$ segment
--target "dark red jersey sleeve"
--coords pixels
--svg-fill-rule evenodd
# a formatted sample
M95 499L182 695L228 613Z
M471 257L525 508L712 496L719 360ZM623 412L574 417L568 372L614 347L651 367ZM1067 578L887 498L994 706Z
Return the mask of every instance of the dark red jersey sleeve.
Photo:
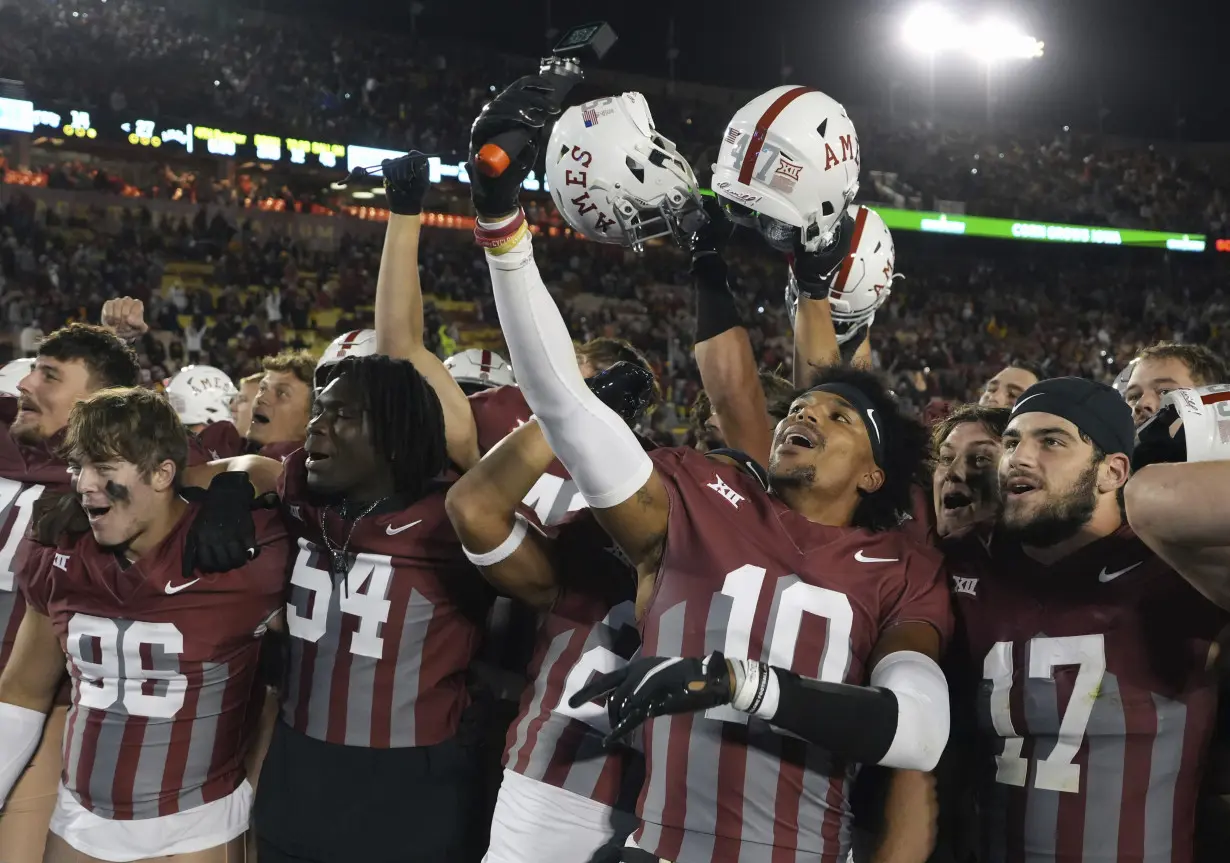
M300 448L287 456L283 461L283 469L277 484L277 494L284 503L289 505L300 504L306 499L308 493L306 471L306 453Z
M897 588L896 594L887 606L883 622L884 628L907 622L924 622L933 626L940 635L942 644L946 644L952 635L954 620L947 574L941 555L922 549L916 551L911 549L903 553L904 578Z
M54 547L39 544L28 538L23 538L20 543L18 553L14 560L14 570L18 586L28 606L44 616L49 616L48 608L52 598L54 585L53 564L57 552Z

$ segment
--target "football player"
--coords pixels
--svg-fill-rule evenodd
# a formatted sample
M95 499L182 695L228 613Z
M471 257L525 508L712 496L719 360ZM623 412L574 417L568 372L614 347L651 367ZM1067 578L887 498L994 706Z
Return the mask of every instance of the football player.
M252 408L248 429L240 429L252 448L257 448L260 455L278 459L301 447L311 408L316 359L305 351L284 351L272 357L265 357L262 361L263 373Z
M775 853L845 856L848 844L846 786L856 762L926 770L933 767L948 737L947 687L935 661L950 621L939 556L890 530L909 503L909 486L925 460L924 430L900 415L892 398L872 377L859 371L834 370L795 402L772 442L772 493L741 469L712 460L688 447L645 452L627 425L585 386L562 318L538 274L517 194L541 143L541 128L557 109L549 82L532 76L517 81L486 107L472 128L471 157L495 136L515 128L530 139L498 179L472 171L478 242L487 252L499 317L521 385L552 449L572 474L596 518L637 568L645 656L614 675L604 675L569 700L574 709L599 694L614 692L607 711L617 738L643 723L647 778L637 807L642 823L624 856L689 862L738 857L767 860ZM586 150L551 146L547 158L575 158L574 172L585 169Z
M636 823L632 811L644 772L639 753L624 746L606 752L601 741L610 729L600 708L572 709L566 701L594 670L610 670L626 662L639 644L634 618L635 578L630 565L585 510L563 521L547 536L518 511L522 501L556 459L533 418L506 437L450 489L445 505L469 558L495 587L541 611L542 617L528 674L533 684L525 689L519 713L508 732L503 777L495 807L486 862L507 863L538 859L567 863L589 863L621 847ZM622 362L588 379L590 387L632 426L652 400L655 382L650 372L636 364Z
M0 682L0 802L35 748L67 662L73 693L63 743L63 773L43 860L55 863L90 863L184 855L201 863L227 863L241 853L253 798L241 765L249 731L249 706L262 633L281 608L289 548L276 512L257 515L253 543L238 559L255 558L233 573L208 577L195 563L202 538L191 535L195 520L207 517L201 505L188 503L176 493L188 454L188 434L168 401L152 391L134 388L102 390L72 407L64 443L74 487L64 531L49 529L55 544L31 553L19 577L27 604L10 661ZM250 483L240 474L219 481L218 494L233 485L245 510L252 499ZM52 510L41 517L52 521L64 512Z
M476 779L472 752L460 725L467 700L465 673L478 647L490 594L466 559L443 509L447 484L438 480L448 463L443 412L433 389L408 361L377 355L345 358L328 367L325 386L317 395L305 445L282 462L251 456L215 463L192 477L197 483L219 470L249 469L260 491L276 490L299 543L286 610L289 652L281 695L281 714L263 768L254 812L261 861L397 861L405 858L408 834L422 859L454 861L465 839Z
M934 462L932 485L932 502L936 518L937 535L942 540L954 541L975 533L983 542L988 541L1000 512L1001 498L998 470L1002 449L1001 438L1010 413L1007 409L964 404L936 424L932 430L932 451Z
M1004 861L1046 857L1057 860L1190 861L1196 799L1217 704L1217 680L1212 664L1214 642L1230 617L1202 597L1136 535L1123 518L1122 495L1129 476L1134 433L1131 411L1113 388L1076 377L1041 381L1021 393L1004 433L999 472L1004 509L990 544L967 543L948 555L970 663L964 673L973 689L984 746L995 756L984 763L988 783L979 793L985 861Z
M1225 516L1230 500L1230 447L1222 430L1230 417L1230 387L1217 385L1190 390L1172 390L1162 398L1158 412L1141 428L1134 465L1137 469L1125 490L1127 516L1134 532L1203 594L1224 609L1230 610L1230 559L1225 538L1230 535L1230 520ZM1206 762L1209 766L1197 821L1196 860L1219 860L1230 832L1226 815L1230 808L1230 787L1226 711L1228 686L1226 640L1223 636L1219 668L1221 679L1221 709L1211 750Z
M29 553L32 544L23 538L35 503L46 490L58 494L68 491L67 465L58 453L72 405L99 388L137 385L140 372L135 353L112 333L100 327L75 323L51 333L41 344L30 372L17 384L18 398L0 394L0 421L5 427L0 436L0 504L5 512L0 525L0 673L6 666L26 607L15 581L18 561ZM13 863L40 863L61 769L61 745L69 695L66 688L60 691L49 714L43 739L0 815L0 858Z
M1203 345L1181 344L1170 342L1159 342L1144 349L1133 359L1123 396L1133 411L1133 418L1138 428L1155 414L1167 393L1180 388L1188 389L1218 384L1230 379L1230 373L1225 360Z
M299 544L287 607L289 653L281 696L281 715L262 770L255 811L260 859L266 863L282 861L398 861L406 859L408 835L418 859L456 861L468 839L477 781L474 748L461 717L468 703L466 672L478 648L492 593L465 557L443 509L447 483L439 480L450 461L461 465L476 448L468 403L439 359L423 357L413 334L415 313L405 311L419 294L416 264L424 179L401 177L386 164L392 208L377 291L376 330L379 348L394 353L410 353L415 362L383 355L347 356L325 367L303 447L281 463L250 456L212 465L210 470L251 468L261 490L276 489ZM411 283L408 292L390 290Z
M979 406L995 408L1012 408L1024 391L1038 382L1041 376L1037 370L1024 363L1013 363L1000 371L986 382L978 402Z

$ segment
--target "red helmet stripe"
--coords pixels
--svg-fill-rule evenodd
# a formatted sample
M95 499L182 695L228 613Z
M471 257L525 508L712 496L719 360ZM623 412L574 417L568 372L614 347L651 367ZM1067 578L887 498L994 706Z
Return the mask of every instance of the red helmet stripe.
M843 261L839 272L832 289L838 292L844 291L859 245L866 221L868 211L866 207L860 206L858 210L849 252Z
M805 93L818 92L815 88L801 86L785 91L764 112L757 123L741 164L738 178L739 182L746 185L750 182L770 125L790 103Z
M483 374L489 374L492 369L492 355L490 350L483 349L481 353L480 362L480 372Z
M358 339L362 332L361 330L355 330L345 334L339 347L339 356L345 355Z

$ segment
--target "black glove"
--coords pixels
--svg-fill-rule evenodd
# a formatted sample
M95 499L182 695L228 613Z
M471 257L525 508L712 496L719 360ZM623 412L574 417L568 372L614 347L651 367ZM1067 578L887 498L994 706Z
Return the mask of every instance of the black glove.
M845 213L839 223L835 240L827 248L814 252L806 252L801 243L796 242L790 266L797 282L799 296L810 299L827 299L832 277L850 252L853 232L853 220Z
M243 566L258 556L260 549L256 539L256 532L251 510L260 504L246 472L230 471L215 476L208 489L186 487L180 491L185 500L200 503L200 509L186 539L183 556L183 574L187 579L195 571L203 573L227 572Z
M411 216L421 214L424 197L430 185L428 162L428 156L418 151L413 151L396 159L382 161L381 165L389 208L394 214Z
M1132 457L1132 471L1137 471L1150 464L1159 463L1182 463L1187 461L1187 453L1185 431L1181 423L1172 436L1171 428L1179 419L1179 413L1174 404L1164 403L1154 415L1137 430L1136 441Z
M699 279L703 279L706 284L726 285L727 269L723 256L726 245L733 233L735 225L727 216L720 206L708 203L713 199L706 198L704 209L706 220L695 230L690 239L691 261L690 274Z
M612 729L603 742L608 746L624 738L649 718L662 715L695 712L726 704L732 700L732 684L730 672L723 654L715 650L707 659L650 657L633 660L625 668L598 676L570 698L569 704L574 709L589 701L607 697L608 718Z
M627 361L621 361L585 380L588 386L600 400L623 418L630 426L635 424L654 400L654 375L638 364Z
M544 130L549 118L559 114L561 110L555 99L555 87L549 79L536 75L523 77L511 85L485 106L472 126L468 169L473 203L478 214L483 217L496 218L507 216L517 209L521 185L535 164L543 139ZM476 158L480 149L499 134L519 128L529 134L529 143L518 153L510 153L511 162L499 177L487 177L478 170Z

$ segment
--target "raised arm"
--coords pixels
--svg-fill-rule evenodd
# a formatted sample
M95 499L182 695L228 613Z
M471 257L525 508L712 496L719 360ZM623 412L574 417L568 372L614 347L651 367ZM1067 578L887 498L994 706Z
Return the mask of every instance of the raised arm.
M1221 433L1224 415L1230 415L1230 399L1225 399L1230 386L1219 386L1177 390L1166 395L1156 415L1140 428L1132 466L1136 471L1123 489L1128 522L1141 539L1199 591L1222 609L1230 610L1230 446Z
M419 249L422 201L428 187L427 156L414 152L398 159L384 161L385 185L391 211L380 265L375 306L375 324L378 352L392 357L410 360L436 392L444 412L449 458L464 471L475 464L479 457L476 426L468 400L439 358L425 346L423 300L419 272Z
M517 507L555 458L536 419L532 419L508 435L450 488L446 500L446 510L467 555L493 586L535 607L550 607L558 593L558 581L550 551L550 541L517 512Z
M1229 460L1190 464L1154 464L1143 468L1130 479L1125 488L1125 500L1129 523L1138 536L1156 553L1210 600L1222 608L1230 610L1230 466Z
M823 368L841 363L841 355L827 298L813 299L799 295L794 320L794 347L793 382L796 387L803 388L809 386L813 377Z
M569 471L598 520L636 566L643 582L654 579L664 545L668 518L667 494L653 464L628 426L587 387L578 368L567 328L535 265L529 231L517 202L521 183L533 164L547 117L556 112L550 83L534 77L519 80L488 105L473 126L471 148L472 191L479 221L475 236L486 251L499 319L521 387L553 451ZM486 177L476 170L474 155L491 138L512 128L528 131L533 138L498 179Z
M11 657L0 677L0 809L38 745L44 722L64 673L64 655L50 619L28 607L19 627Z
M270 493L276 493L279 480L283 471L283 464L278 460L256 455L246 455L212 461L184 469L182 486L208 488L216 476L228 472L246 472L257 496Z
M766 403L748 333L742 322L728 283L728 268L721 255L719 233L729 233L729 226L715 219L694 236L691 271L696 292L696 329L694 351L703 386L716 414L721 417L722 430L726 445L743 451L761 464L768 464L772 440L772 430L766 422Z

